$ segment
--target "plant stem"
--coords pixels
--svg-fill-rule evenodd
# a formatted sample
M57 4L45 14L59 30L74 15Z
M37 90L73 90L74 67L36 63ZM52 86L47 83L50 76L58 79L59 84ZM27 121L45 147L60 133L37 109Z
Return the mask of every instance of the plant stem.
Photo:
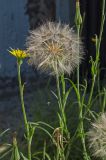
M77 83L78 93L79 91L79 65L78 63L77 72ZM79 41L80 31L80 27L77 27L78 40ZM79 43L78 44L78 52L79 50Z
M61 126L67 135L68 135L67 123L66 120L65 107L66 103L65 105L63 95L61 95L60 86L60 82L58 74L57 73L56 78L57 90L58 98L58 102L59 108L61 119L60 124L60 128ZM61 75L61 79L62 79L62 77L64 82L64 78L62 76L64 75ZM64 90L62 85L62 90L63 88L64 92L63 94L65 94L65 88Z
M28 146L28 156L29 160L31 160L31 141L29 140L27 140Z
M79 103L79 111L80 109L79 114L79 122L80 120L79 125L79 133L81 137L81 140L83 148L83 152L84 160L89 160L86 148L85 141L84 125L83 120L83 104L80 103L80 99L78 99ZM80 94L79 83L79 68L80 70L79 65L78 63L77 72L77 89L79 94ZM77 29L78 39L79 41L80 33L80 26L77 26ZM78 46L79 48L79 44L78 42Z
M102 113L106 112L105 111L106 103L106 89L104 87L104 95L102 108Z
M86 148L85 141L85 135L84 131L85 133L84 129L83 116L83 103L82 105L80 101L81 101L78 97L79 107L79 133L81 137L81 140L83 148L83 152L84 160L89 160ZM77 72L77 89L80 96L79 82L79 68L80 70L79 65L78 63ZM80 27L82 26L78 25L77 26L77 30L78 40L79 42L80 33ZM78 44L78 49L79 47L79 43Z
M83 121L83 112L82 114L83 109L82 108L84 107L80 106L80 110L79 119L80 120L79 125L79 133L81 137L81 140L83 148L83 154L84 160L89 160L89 157L86 149L85 138L84 124ZM82 105L83 105L83 104L82 103Z
M100 80L99 75L100 77L99 73L99 69L100 63L99 65L100 52L100 48L102 37L104 25L105 19L105 0L103 0L102 7L102 11L101 22L100 31L99 38L96 38L96 57L95 61L93 61L92 65L93 65L95 66L91 66L95 68L94 70L96 71L92 74L92 84L90 94L88 101L88 109L91 107L90 104L91 103L93 94L94 88L96 78L97 76L98 86L98 92L100 92L100 81L99 83ZM101 98L99 96L99 98L101 102Z
M65 160L66 158L64 152L65 148L64 147L64 137L65 139L64 134L68 140L70 138L67 126L65 111L65 105L63 95L66 95L65 94L65 84L63 88L63 83L66 83L62 81L66 81L64 80L64 76L62 74L61 76L61 82L63 82L62 85L62 90L63 96L62 94L61 96L60 81L59 76L60 75L56 74L56 79L57 89L58 99L59 111L58 116L59 114L59 123L61 131L61 137L62 135L60 145L61 146L57 146L57 158L59 158L59 160Z
M57 88L58 100L59 107L60 111L62 107L62 101L61 96L60 89L59 76L60 75L56 74L56 82Z
M92 107L90 106L92 99L94 88L96 76L95 74L92 80L92 84L90 94L88 101L88 108Z
M102 10L101 21L100 31L98 44L97 49L97 54L99 54L100 50L100 48L102 37L104 25L105 19L105 0L103 0L102 6Z
M98 84L98 93L100 93L100 74L99 67L100 63L99 62L100 52L100 48L102 37L104 25L105 19L105 0L103 0L102 7L101 21L100 32L98 41L96 49L96 56L98 60L97 66L98 72L98 76L97 74L98 78L97 76L98 80L97 78ZM101 97L99 97L100 103L101 106Z
M27 137L28 151L28 159L31 160L31 146L29 134L29 127L28 123L25 109L24 100L23 92L24 86L22 85L21 76L21 72L20 72L22 61L21 59L17 59L17 64L18 76L19 88L20 94L21 104L23 115L25 128L26 130Z

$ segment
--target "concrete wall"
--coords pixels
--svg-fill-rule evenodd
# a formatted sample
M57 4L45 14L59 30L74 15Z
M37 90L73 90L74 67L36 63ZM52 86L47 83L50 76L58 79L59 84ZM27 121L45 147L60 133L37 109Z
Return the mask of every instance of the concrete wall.
M8 54L7 49L8 51L9 47L16 48L24 48L25 39L27 35L28 29L28 20L25 14L25 5L27 0L0 0L0 77L7 77L7 76L11 77L15 76L16 72L16 59Z

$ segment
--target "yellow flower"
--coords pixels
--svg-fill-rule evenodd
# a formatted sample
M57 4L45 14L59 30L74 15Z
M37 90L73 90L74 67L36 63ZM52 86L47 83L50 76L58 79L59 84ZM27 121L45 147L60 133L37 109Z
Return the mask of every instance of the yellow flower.
M10 53L14 56L18 58L23 59L29 57L29 53L28 55L25 51L18 49L12 49L12 47L10 51L9 49L9 53Z

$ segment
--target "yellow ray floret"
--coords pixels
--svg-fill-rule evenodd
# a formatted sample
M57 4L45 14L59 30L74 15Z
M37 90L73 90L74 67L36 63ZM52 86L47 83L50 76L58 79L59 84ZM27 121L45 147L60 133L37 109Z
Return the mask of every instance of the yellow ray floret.
M12 49L8 51L10 52L8 53L10 53L14 56L18 58L24 59L25 58L29 57L29 53L28 55L25 51L18 49Z

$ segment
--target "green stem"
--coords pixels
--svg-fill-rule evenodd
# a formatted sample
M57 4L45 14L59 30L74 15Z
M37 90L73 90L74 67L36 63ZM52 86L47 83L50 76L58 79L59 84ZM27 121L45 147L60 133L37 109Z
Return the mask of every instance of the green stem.
M59 76L60 75L56 74L56 80L57 88L58 100L59 108L61 111L62 107L62 101L61 96L60 89Z
M18 59L17 62L18 77L19 86L20 96L22 109L24 121L26 131L27 137L28 151L28 159L31 160L31 146L29 134L29 127L26 114L24 102L23 89L24 89L22 83L21 78L21 74L20 70L22 62L22 60L20 59Z
M59 123L62 134L63 132L63 127L62 123L63 125L62 114L62 104L61 93L60 89L59 76L57 72L56 73L56 78L57 92L58 98L59 112L60 117L61 115L61 120L59 116ZM57 144L57 150L56 160L60 160L60 156L61 152L60 150L61 150L60 146L58 146L60 144Z
M67 138L69 133L68 131L66 119L65 109L64 102L64 98L62 98L60 88L60 82L58 74L57 73L56 78L57 89L58 97L58 102L59 108L61 119L60 124L60 128L61 126L67 135ZM64 93L65 95L65 91L64 89ZM60 75L62 76L64 75ZM62 78L63 77L61 77L61 78ZM62 89L63 89L63 88L62 87Z
M102 108L102 113L106 112L105 111L106 103L106 89L104 87L104 95Z
M57 149L56 160L59 160L59 150L57 145Z
M78 93L79 91L79 65L78 63L77 72L77 83ZM80 31L80 26L77 26L77 28L78 40L79 42ZM79 49L79 43L78 44L78 51Z
M92 80L92 84L90 94L88 101L88 108L92 107L90 106L92 99L94 88L96 76L95 74Z
M28 145L28 156L29 160L31 160L31 141L29 140L27 141Z
M24 103L23 94L23 88L21 80L21 77L20 70L21 64L19 60L17 66L18 64L18 74L19 88L21 101L22 110L24 119L25 128L27 128L27 124L28 124L26 115Z
M98 80L97 78L98 84L98 93L100 93L100 74L99 67L100 63L99 65L100 50L100 47L102 38L104 25L105 19L105 0L103 0L102 7L101 21L100 32L98 41L96 49L97 65L98 75L97 74L98 78L97 76ZM100 104L101 106L101 97L99 97Z
M79 125L79 133L81 136L81 140L83 148L83 154L84 160L89 160L88 154L86 149L85 140L84 126L83 119L83 103L81 106L80 100L78 100L79 102L79 110L80 108L79 115L79 122L80 120ZM79 65L78 63L77 72L77 85L78 93L80 93L79 84L79 68L80 70ZM79 42L80 33L80 25L77 25L77 28L78 40ZM78 44L78 49L79 47L79 43Z
M103 0L102 7L102 11L101 20L101 24L100 31L98 44L97 49L97 54L99 54L100 50L100 46L102 38L103 31L105 19L105 0Z
M59 110L59 114L60 118L59 116L59 122L61 130L62 137L61 140L61 146L57 147L57 153L58 151L57 156L59 159L60 160L65 160L64 147L64 143L63 145L64 141L64 137L63 139L64 135L65 132L65 136L66 134L68 138L69 136L68 135L69 133L67 127L66 117L65 113L64 100L63 100L61 95L60 84L59 76L60 75L56 74L56 80L57 88L58 100ZM65 90L64 91L65 93Z
M101 91L100 80L100 76L99 63L98 66L98 73L97 80L98 92L99 94ZM99 104L101 105L102 100L100 95L99 97Z
M83 121L83 116L82 109L83 111L82 106L80 106L80 111L79 118L80 122L79 125L79 131L81 138L81 140L83 148L83 154L84 160L89 160L89 157L86 149L85 138L84 124Z

